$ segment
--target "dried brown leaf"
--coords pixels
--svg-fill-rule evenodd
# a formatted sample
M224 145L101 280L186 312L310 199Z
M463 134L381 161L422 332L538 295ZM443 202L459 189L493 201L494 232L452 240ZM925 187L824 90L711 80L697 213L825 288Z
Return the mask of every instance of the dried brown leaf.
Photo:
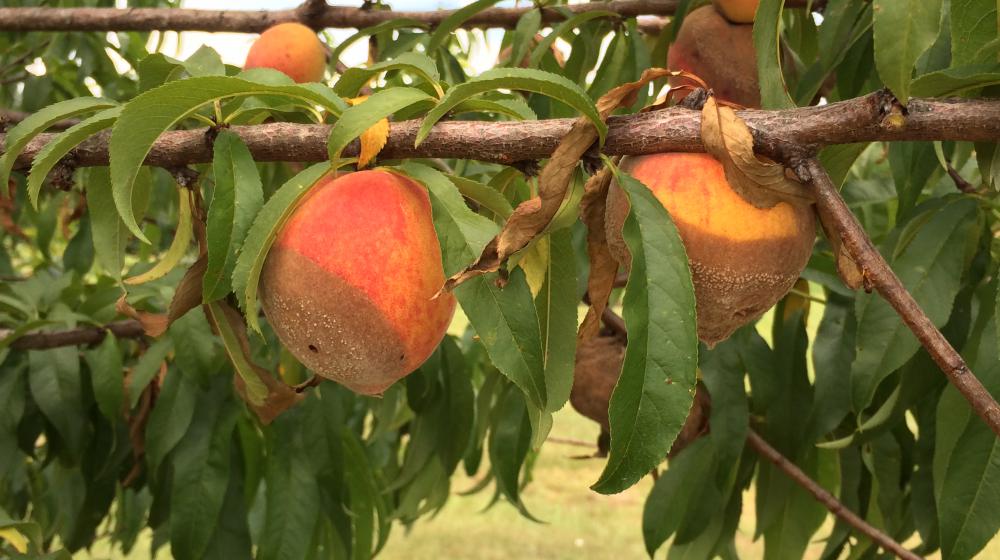
M116 311L128 317L138 321L142 326L144 331L147 335L155 338L163 334L169 325L170 320L166 314L160 314L136 310L134 307L127 302L127 293L123 293L116 303Z
M613 257L608 245L605 221L607 196L612 177L611 170L604 168L590 178L585 185L583 197L581 201L581 218L587 229L587 248L590 265L587 292L590 306L585 317L578 330L578 344L596 337L600 329L600 321L615 282L619 266Z
M245 323L239 312L223 299L209 305L210 311L207 315L215 332L219 332L218 320L225 320L231 330L237 337L244 362L250 366L257 378L267 388L267 394L262 403L257 405L248 393L246 383L239 373L234 373L234 385L239 395L257 415L263 424L268 424L283 412L296 404L303 399L304 395L297 392L291 387L272 376L269 372L252 361ZM217 316L213 309L220 310L222 317Z
M446 281L443 291L449 291L471 277L495 271L514 253L524 248L547 228L565 199L579 161L599 137L597 130L587 118L580 118L562 139L539 175L537 196L522 203L517 207L495 239L489 243L475 262ZM597 101L596 106L602 120L606 120L616 108L633 103L640 90L652 81L662 77L680 74L661 68L646 69L638 81L619 86L608 92Z
M749 128L732 108L718 104L713 97L709 97L702 110L701 134L706 151L723 164L727 180L735 192L757 208L770 208L782 201L798 204L809 204L813 202L812 196L799 183L787 177L784 166L757 156L753 151L754 141Z
M203 253L188 269L177 286L172 300L168 310L168 325L202 303L202 291L203 279L207 266L207 256Z

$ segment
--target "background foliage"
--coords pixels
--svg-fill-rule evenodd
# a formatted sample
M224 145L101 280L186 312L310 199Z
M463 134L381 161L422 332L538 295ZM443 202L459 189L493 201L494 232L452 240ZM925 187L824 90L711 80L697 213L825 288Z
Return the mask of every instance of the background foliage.
M462 20L495 2L472 3L433 31L402 20L358 32L375 46L368 70L352 69L332 80L333 88L292 84L272 71L239 72L207 48L182 61L166 56L146 33L0 33L0 106L36 114L20 130L25 140L67 117L86 119L60 137L62 147L40 155L29 175L14 171L0 209L0 325L10 329L0 347L0 532L2 552L16 556L15 535L27 537L31 553L58 557L106 536L127 553L147 526L155 549L168 544L174 557L367 558L381 549L393 531L439 511L451 494L455 472L477 477L478 489L532 517L522 495L556 411L566 403L571 382L578 306L588 278L585 226L576 219L585 173L578 169L572 190L546 234L511 261L503 290L493 274L471 280L455 291L469 326L459 321L430 360L379 399L360 397L332 383L323 383L269 424L262 423L233 389L234 374L254 392L254 364L294 385L310 375L282 348L265 322L257 327L256 281L270 232L297 197L297 190L327 168L254 163L239 138L223 131L215 142L213 163L193 166L202 179L193 189L178 188L174 172L140 165L153 140L166 129L277 121L334 123L330 157L383 117L424 118L424 131L441 117L500 120L585 116L599 123L595 99L660 64L684 13L702 3L686 0L659 38L641 33L636 21L598 12L570 18L551 30L569 49L563 66L536 33L543 28L538 10L530 11L502 38L513 54L484 75L468 75L469 52L482 36L460 30ZM876 295L850 291L837 279L831 248L821 239L804 274L809 292L795 291L775 308L766 338L752 324L715 348L695 348L693 329L672 335L678 351L642 330L684 310L659 291L686 293L678 242L662 207L624 176L634 207L624 234L636 260L623 305L631 336L621 398L668 404L663 417L613 418L612 434L635 433L632 452L623 454L613 436L609 465L594 487L605 494L631 486L665 455L691 400L664 395L662 362L670 364L686 389L694 386L694 356L713 399L711 433L665 464L647 499L641 533L650 555L670 539L669 558L735 557L734 534L742 513L753 508L767 558L796 558L814 538L825 538L824 557L877 558L886 555L838 521L829 534L814 535L829 514L812 497L743 445L750 426L868 522L901 541L916 537L921 554L940 550L943 558L972 558L1000 528L1000 443L945 379L889 305ZM993 144L913 142L832 147L821 155L847 201L905 284L994 396L1000 396L997 320L997 152ZM910 96L989 96L1000 82L997 4L992 0L829 0L820 19L775 0L762 0L754 30L764 106L775 108L852 98L886 86L903 102ZM466 160L391 162L429 188L447 275L471 264L516 205L535 194L538 180L517 168ZM214 306L178 316L160 338L106 338L95 346L23 351L9 346L23 332L105 324L120 317L119 296L140 312L167 311L199 255L190 243L190 208L208 209L207 277L194 291ZM112 126L111 168L68 169L55 163L80 140ZM252 355L230 362L239 347L212 334L235 302L251 324ZM350 109L342 97L354 97L371 76L377 79L372 97ZM120 282L152 268L157 279L137 286ZM0 178L14 165L10 131ZM949 170L963 177L975 192L959 192ZM645 89L628 111L638 110L655 98ZM220 258L232 243L243 247L239 259ZM809 314L822 314L817 331L805 328ZM749 485L756 484L755 503L742 503ZM153 0L129 5L173 6ZM60 5L112 5L64 1Z

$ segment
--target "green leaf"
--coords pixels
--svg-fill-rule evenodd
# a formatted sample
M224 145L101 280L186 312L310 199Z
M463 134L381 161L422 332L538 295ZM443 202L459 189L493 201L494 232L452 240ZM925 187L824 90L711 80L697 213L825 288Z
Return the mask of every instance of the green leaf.
M824 167L828 172L834 184L841 188L850 171L851 167L864 150L870 145L866 143L856 143L854 144L849 144L830 146L823 148L820 153L820 160Z
M9 177L17 158L30 141L58 121L75 117L82 114L103 110L118 105L113 100L93 97L80 97L52 104L30 115L7 132L4 139L3 153L0 157L0 185L7 185Z
M463 196L473 201L486 208L501 218L505 220L513 213L513 209L508 201L501 193L489 186L467 178L455 175L447 175L448 179L455 185Z
M262 560L281 559L291 560L308 557L313 533L320 517L320 502L321 492L314 472L310 467L310 447L304 438L300 423L307 420L302 409L293 409L278 417L268 432L268 458L265 468L266 505L257 558Z
M214 141L213 172L215 184L213 195L207 218L207 266L203 283L203 300L209 302L224 297L232 290L231 279L242 244L254 218L263 206L263 192L261 180L252 156L240 137L223 129Z
M211 315L223 344L224 349L237 373L245 384L247 401L254 406L263 406L269 393L268 388L258 375L256 369L244 352L238 333L227 317L219 302L207 303L208 311Z
M848 380L844 379L843 372L848 371L854 359L856 321L853 312L853 301L828 291L822 318L812 348L812 357L815 375L814 387L815 393L815 401L810 421L815 439L821 437L835 429L851 409L851 388Z
M966 258L966 248L971 237L978 234L979 213L976 202L967 198L956 198L940 209L926 211L932 214L902 251L899 258L889 260L900 279L937 327L944 325L950 314L953 301L959 289ZM918 341L896 312L886 301L876 294L862 294L857 298L856 313L858 319L856 356L851 371L851 380L854 410L860 412L870 404L880 382L905 363L919 347Z
M622 303L624 319L630 333L621 375L610 400L609 413L611 440L608 463L593 489L606 494L619 492L631 486L663 460L684 423L691 406L695 389L698 348L693 285L684 246L670 216L646 186L629 175L618 172L615 177L631 201L631 209L622 231L632 258L631 270Z
M170 521L169 525L171 552L178 559L194 559L203 557L215 529L220 524L220 515L230 477L231 444L238 413L237 405L224 396L231 390L229 381L221 376L214 379L212 390L199 394L197 407L199 414L195 415L189 429L176 448L173 463L174 470L170 503Z
M479 276L460 285L453 293L497 368L524 392L532 406L544 410L546 406L546 392L540 330L531 293L522 270L517 267L510 275L507 284L502 290L495 285L495 276ZM477 258L485 246L498 231L498 227L490 220L471 211L465 204L454 185L445 175L431 168L418 164L408 163L398 169L426 186L429 192L435 227L440 241L445 275L450 276Z
M537 67L545 55L549 51L556 40L564 36L588 21L599 18L620 19L621 16L616 12L600 10L594 10L577 13L573 15L558 25L535 46L530 55L529 64L530 67Z
M880 77L901 103L906 104L910 96L912 74L914 65L921 54L933 44L937 37L940 27L942 0L874 0L873 17L874 43L876 68Z
M399 18L385 21L376 25L362 29L340 42L331 52L330 60L335 64L340 61L340 55L355 42L365 37L372 36L387 31L391 31L399 29L412 28L426 29L428 25L417 20L406 18ZM339 81L334 88L339 94ZM346 77L347 72L343 73Z
M532 430L528 418L526 404L522 395L515 391L509 389L498 405L495 414L495 421L490 431L490 437L488 446L490 459L496 481L498 491L514 505L522 515L537 522L537 520L527 509L520 496L520 472L530 446Z
M175 348L170 338L164 337L153 343L140 357L132 369L129 384L129 409L133 409L137 405L142 392L146 387L159 372L170 351Z
M430 37L426 48L426 52L433 53L449 39L452 33L460 27L468 19L482 11L495 5L499 0L478 0L454 12L442 21L435 29Z
M997 38L998 30L997 4L996 0L951 0L950 5L951 49L952 49L951 66L955 67L970 64L996 62L996 56L983 56L983 47Z
M1000 67L996 64L980 64L978 65L962 66L925 74L914 80L912 84L912 92L913 96L932 97L951 96L992 85L1000 84Z
M707 438L700 438L670 462L668 467L657 479L644 504L642 516L642 532L646 550L650 557L678 530L691 510L696 508L705 491L714 486L713 476L716 466L716 461L710 444Z
M358 67L350 68L339 78L333 89L338 95L348 98L355 97L360 89L373 77L383 72L398 71L404 71L412 74L422 79L434 88L438 93L439 98L444 94L438 82L440 78L437 67L431 59L424 54L413 52L406 52L394 59L377 63L365 68Z
M103 270L117 280L121 278L121 271L124 265L125 249L130 235L124 223L115 210L108 167L95 167L86 170L88 217L91 223L92 235L96 260ZM150 172L141 171L137 179L133 197L133 210L136 215L144 213L149 200L151 189Z
M73 456L81 455L87 443L86 433L89 426L83 404L82 387L77 347L60 347L42 351L34 350L28 352L29 368L28 380L32 397L44 415L55 428L63 443Z
M153 281L163 277L177 266L186 253L194 233L192 221L192 212L190 194L187 189L178 187L176 191L178 198L178 223L170 245L153 267L139 274L126 278L123 282L128 285L139 285Z
M769 464L760 468L768 470L772 483L777 483L784 488L775 491L768 498L783 498L775 519L764 531L765 551L764 560L782 560L788 558L802 557L827 514L827 510L808 492L795 484L783 473L777 472L777 468ZM824 488L833 488L839 474L839 464L836 452L816 449L811 449L804 458L797 461L797 465Z
M785 0L761 0L757 10L753 28L753 40L757 63L762 107L766 109L778 109L794 107L794 103L789 95L782 70L780 47L780 34L781 16Z
M61 133L39 151L33 161L27 182L29 199L34 208L38 210L38 197L45 179L53 167L74 148L86 139L94 134L111 126L117 118L122 108L118 106L102 111L84 120Z
M938 402L934 465L934 480L943 557L951 559L971 559L995 536L1000 526L1000 511L995 507L1000 501L1000 442L985 423L972 411L965 400L953 386L948 385ZM977 377L994 398L1000 398L1000 365L997 341L992 335L996 328L995 317L973 331L982 334L974 345L979 347L965 356Z
M598 114L596 108L587 95L578 85L559 75L534 69L510 68L495 68L450 89L436 106L426 115L417 134L415 145L419 145L429 134L434 125L462 101L485 92L500 89L529 91L547 96L562 102L577 110L591 121L597 129L602 143L608 128Z
M376 92L363 102L353 106L344 111L340 118L331 129L328 144L328 152L331 159L340 158L343 150L366 130L380 121L396 112L410 107L419 103L432 101L433 97L418 89L409 87L394 87Z
M122 404L124 400L124 386L123 365L121 351L115 337L107 334L97 347L84 351L84 357L90 371L94 395L99 409L106 418L113 423L119 422L123 418L122 411Z
M496 100L482 99L468 99L458 104L453 110L453 114L472 113L492 113L511 117L520 120L535 120L537 116L527 103L519 99L514 98L510 99L500 99Z
M165 378L146 427L145 439L146 445L146 459L155 475L167 454L172 451L187 431L193 418L198 397L198 387L181 372L175 368L170 368Z
M569 398L573 382L576 348L577 311L579 304L577 289L576 256L573 249L571 229L564 228L549 234L549 258L544 282L535 299L535 306L538 312L544 356L544 371L547 401L546 412L555 412L562 408Z
M149 242L142 233L131 209L136 175L157 138L165 132L206 105L225 98L267 94L284 96L319 105L338 115L343 108L343 104L334 103L329 94L324 94L309 85L266 85L235 77L205 76L170 82L141 94L127 103L113 129L109 143L110 169L115 205L125 224L141 240Z
M507 34L511 38L510 43L511 52L505 63L506 66L516 67L519 66L530 48L535 36L538 32L542 22L542 15L540 9L535 8L527 11L520 17L513 31Z
M325 162L310 166L287 181L272 195L257 214L244 240L233 271L232 286L250 327L257 332L261 332L257 314L257 293L260 274L266 255L278 232L299 201L308 191L330 168L330 164Z

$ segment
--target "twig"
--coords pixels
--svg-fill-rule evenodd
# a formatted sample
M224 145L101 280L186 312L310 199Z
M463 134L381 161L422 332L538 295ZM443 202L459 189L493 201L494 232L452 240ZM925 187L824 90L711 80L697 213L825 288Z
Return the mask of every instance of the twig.
M896 311L951 382L965 398L973 409L986 423L996 435L1000 437L1000 406L971 371L966 363L923 311L875 247L855 217L851 212L821 164L815 158L809 158L793 166L800 178L810 184L815 194L817 206L831 223L825 224L827 230L837 233L853 261L860 267L866 279Z
M770 461L796 483L809 492L832 513L837 517L861 533L865 535L882 548L893 553L898 557L909 560L921 560L920 556L907 549L888 535L869 524L849 509L816 481L811 478L777 450L770 445L758 434L750 428L747 435L747 440L750 446L764 458Z
M102 327L81 327L60 331L28 333L15 340L9 347L16 350L38 350L77 345L89 345L99 343L109 332L118 338L141 338L145 333L139 321L125 320L108 324ZM10 335L12 331L5 329L0 329L0 340Z
M947 173L960 191L964 193L976 193L976 187L963 178L959 172L952 166L950 161L946 162Z
M884 123L886 94L878 92L861 97L818 107L805 107L778 111L746 110L737 112L754 131L755 151L775 159L784 159L791 146L812 150L825 145L872 141L935 140L996 141L1000 136L1000 99L910 99L904 127ZM576 119L549 119L523 122L449 121L439 122L419 147L413 147L420 120L393 122L387 142L379 157L383 159L440 158L462 158L507 164L549 157ZM674 151L703 152L700 130L700 112L676 107L648 113L611 117L603 152L610 155L634 155ZM327 141L331 125L272 123L231 128L247 145L256 161L316 162L328 160ZM159 137L146 159L146 164L168 168L212 161L212 148L204 142L205 129L169 131ZM78 166L107 166L109 131L86 140L73 151ZM16 166L26 168L38 152L54 137L44 133L32 140L17 159ZM348 156L357 155L359 145L357 141L344 152Z

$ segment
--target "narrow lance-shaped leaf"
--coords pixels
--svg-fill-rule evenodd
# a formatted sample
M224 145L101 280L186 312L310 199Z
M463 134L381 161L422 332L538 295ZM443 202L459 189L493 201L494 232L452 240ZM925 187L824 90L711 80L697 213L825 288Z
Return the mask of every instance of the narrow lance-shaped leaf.
M445 94L438 81L439 75L437 68L431 59L424 54L413 52L407 52L391 60L380 62L364 68L359 67L349 68L336 83L333 89L337 94L348 98L356 96L359 90L373 77L383 72L394 71L405 71L420 77L435 89L439 98Z
M6 185L17 158L21 152L33 138L60 120L71 118L82 114L107 109L114 106L118 103L107 99L91 97L81 97L56 103L42 109L30 115L6 133L4 141L4 151L0 158L0 185Z
M611 442L608 462L600 478L591 488L607 494L619 492L631 486L663 460L684 423L692 404L695 389L698 345L693 284L683 243L669 215L647 187L627 174L616 173L617 182L629 197L631 208L622 232L631 256L631 269L623 301L623 315L630 335L621 375L612 395L609 407Z
M50 171L57 165L59 161L78 145L92 135L111 126L116 120L122 109L119 105L102 111L76 124L60 134L40 150L34 159L28 178L28 188L29 200L34 208L38 209L38 197L45 179Z
M309 85L267 85L234 77L206 76L171 82L141 94L130 101L123 110L113 129L109 145L110 169L115 204L126 226L141 240L148 242L138 226L137 217L132 210L135 177L157 138L163 133L205 105L227 97L270 94L281 95L319 105L338 115L344 108L343 101L334 102L329 93L322 93Z
M175 234L170 246L161 259L155 266L143 273L125 279L124 283L130 285L140 285L161 278L170 272L178 264L185 254L193 236L192 219L192 212L189 191L185 188L178 188L178 207L179 219Z
M753 26L753 41L757 61L762 107L769 109L777 109L794 107L786 87L781 65L780 36L781 15L784 5L784 0L760 0Z
M95 400L102 414L112 422L117 422L122 416L122 404L124 400L124 381L122 355L115 337L107 334L98 346L83 353L89 369Z
M429 134L434 125L462 101L479 94L498 89L507 89L529 91L547 96L560 101L577 110L595 125L602 144L607 128L589 97L578 85L559 75L534 69L512 68L497 68L486 72L475 78L451 88L434 108L425 117L417 134L415 145L419 145Z
M536 310L523 272L518 267L511 274L507 285L502 289L497 287L493 278L477 277L456 288L454 294L495 366L525 393L530 404L539 409L545 409L547 400L540 333ZM417 164L405 164L400 170L423 184L429 191L436 229L441 246L445 275L457 271L478 254L499 228L492 221L471 211L462 199L454 185L445 175L429 167Z
M331 159L339 158L343 150L355 139L368 129L383 119L398 111L409 107L419 102L431 101L433 98L419 89L406 87L396 87L377 92L364 101L347 109L332 128L328 142L328 149Z
M260 274L268 251L279 230L293 210L298 202L319 179L330 170L330 163L318 163L295 175L279 188L264 205L255 218L244 240L233 271L232 284L238 300L244 311L249 326L255 331L260 332L260 327L257 315L257 293Z
M938 34L940 25L942 0L874 0L873 19L875 62L879 75L887 86L904 105L909 99L913 68L919 56L933 44Z
M91 222L92 236L96 261L108 274L117 279L121 277L121 272L124 265L125 248L130 235L124 223L115 209L108 168L104 167L96 167L85 170L87 186L86 193L88 218ZM144 212L148 202L151 190L150 174L148 170L138 174L133 199L133 208L136 214Z
M426 52L432 53L444 44L454 31L460 27L468 19L478 13L496 4L500 0L479 0L457 10L441 22L435 29L428 41Z
M215 187L207 219L207 266L203 280L202 297L207 302L222 298L232 290L231 279L244 238L254 218L263 204L263 192L261 180L252 156L247 148L237 135L224 130L217 137L214 143L213 172Z
M579 305L577 294L576 258L573 250L571 229L565 228L550 234L549 255L545 279L535 300L540 322L544 353L544 369L548 412L554 412L560 409L569 398L573 382L576 347L577 309Z

